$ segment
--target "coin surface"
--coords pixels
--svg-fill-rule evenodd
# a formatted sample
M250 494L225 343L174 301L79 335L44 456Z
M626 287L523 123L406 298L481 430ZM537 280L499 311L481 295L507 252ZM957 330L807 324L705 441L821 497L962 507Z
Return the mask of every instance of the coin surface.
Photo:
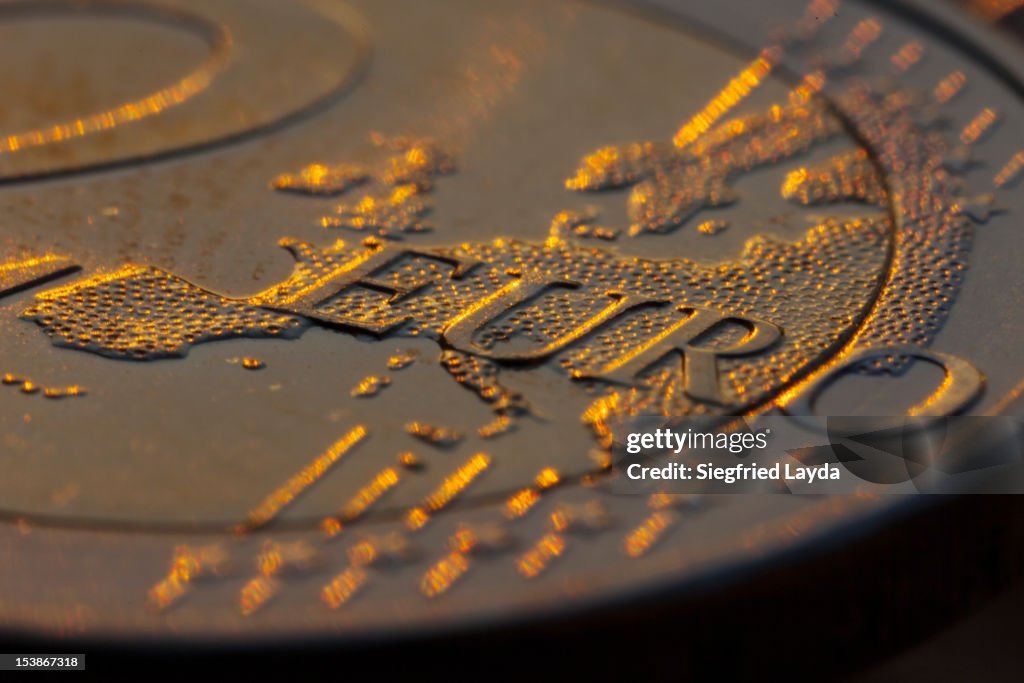
M1021 413L1022 255L1022 85L1016 48L946 9L845 2L592 3L533 1L176 3L92 1L0 4L0 32L60 31L76 38L27 57L17 43L0 41L0 55L26 59L24 91L43 81L59 85L0 110L0 200L5 218L0 241L0 462L1 626L18 632L114 638L364 637L543 617L659 590L689 587L858 529L883 526L910 502L871 495L615 495L610 451L626 420L641 415L728 417L785 414ZM122 63L97 54L100 43L133 55Z

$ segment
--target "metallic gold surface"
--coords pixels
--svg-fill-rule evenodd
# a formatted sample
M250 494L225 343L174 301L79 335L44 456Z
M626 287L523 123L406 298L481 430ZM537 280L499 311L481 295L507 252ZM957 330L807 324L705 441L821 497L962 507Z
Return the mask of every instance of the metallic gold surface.
M231 37L215 73L161 99L162 90L71 121L115 121L101 132L86 124L11 154L10 178L77 170L147 156L139 167L0 189L9 220L0 247L0 333L4 334L0 427L4 526L0 580L15 598L0 603L0 627L51 631L79 609L80 633L253 639L318 635L340 639L526 618L582 608L657 588L708 585L736 569L891 519L901 504L866 493L848 497L678 495L658 488L641 496L616 496L613 447L636 416L707 416L724 430L765 414L917 414L1014 410L1019 393L1020 245L1011 220L1019 211L1021 103L993 75L937 37L880 6L833 2L664 4L665 15L590 4L530 1L350 3L348 32L302 5L261 3L248 14L226 0L191 11ZM191 112L205 123L164 138L145 128ZM235 93L255 109L207 117L203 104ZM280 30L281 54L247 54L244 42ZM64 148L79 150L72 163L19 155ZM180 6L141 0L130 16ZM184 153L228 134L238 143Z
M267 524L308 487L314 484L352 448L367 435L366 427L358 426L346 434L333 444L321 455L304 468L280 488L273 492L249 513L246 523L247 529L255 529Z
M218 0L200 4L170 0L155 2L127 2L120 0L9 0L0 6L0 26L9 23L17 27L33 22L77 21L87 34L124 21L137 26L148 24L183 33L201 42L206 53L197 65L168 84L162 83L139 96L102 108L33 128L0 131L0 178L11 179L79 171L213 144L252 133L274 125L333 96L353 84L368 58L369 42L358 16L337 8L323 14L300 3L252 3ZM289 79L287 65L291 61L308 64L305 79ZM69 51L77 41L88 44L87 35L71 34ZM290 87L272 87L275 81Z

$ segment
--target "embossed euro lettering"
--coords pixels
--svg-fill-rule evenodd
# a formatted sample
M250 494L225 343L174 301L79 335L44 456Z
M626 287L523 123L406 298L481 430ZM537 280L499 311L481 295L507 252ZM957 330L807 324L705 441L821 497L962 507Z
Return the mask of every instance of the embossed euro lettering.
M404 285L374 277L375 273L406 257L413 256L444 262L454 267L449 277L460 278L474 266L475 262L427 251L389 245L370 252L363 258L340 268L329 276L318 280L294 296L282 302L265 305L263 307L295 314L325 323L340 325L376 335L383 335L409 320L409 316L373 321L332 314L319 306L338 296L351 287L358 286L391 295L386 304L394 304L421 291L432 283L434 279L428 278Z
M574 374L574 379L597 379L629 385L634 384L638 376L670 354L678 354L681 358L685 390L688 396L699 401L722 404L724 402L719 381L718 362L720 358L746 356L766 350L782 337L782 330L773 323L755 318L736 315L708 308L683 304L676 308L686 317L631 352L594 371L581 371ZM706 348L695 345L701 338L727 324L738 324L748 329L747 335L735 345L721 348Z
M959 413L972 403L984 391L985 377L971 362L953 355L910 344L895 344L863 349L848 356L829 368L802 390L796 399L783 406L786 413L793 415L815 415L814 408L818 399L830 385L848 372L872 360L883 360L896 357L910 357L935 365L942 369L945 375L943 382L923 401L907 409L907 416L950 416Z
M457 317L444 332L444 339L453 347L478 356L509 363L524 363L541 361L577 342L606 323L628 311L641 306L662 302L655 298L617 292L607 292L611 302L598 313L576 325L568 332L557 339L537 349L521 352L501 352L480 347L473 339L475 333L487 324L516 306L532 299L553 288L559 287L578 288L579 284L569 280L548 276L531 270L469 308Z

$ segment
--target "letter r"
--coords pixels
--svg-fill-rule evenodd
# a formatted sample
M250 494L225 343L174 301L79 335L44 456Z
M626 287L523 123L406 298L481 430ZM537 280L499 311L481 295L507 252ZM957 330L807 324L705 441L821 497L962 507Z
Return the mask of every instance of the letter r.
M747 316L734 315L713 309L680 304L677 308L685 317L648 341L601 368L591 371L576 371L574 379L597 379L634 386L637 376L670 354L679 354L682 358L684 387L687 395L696 400L719 404L723 403L718 373L718 359L748 355L765 350L774 344L782 335L782 330L771 322ZM720 326L732 322L747 327L748 334L735 345L724 348L701 348L694 345L700 337Z

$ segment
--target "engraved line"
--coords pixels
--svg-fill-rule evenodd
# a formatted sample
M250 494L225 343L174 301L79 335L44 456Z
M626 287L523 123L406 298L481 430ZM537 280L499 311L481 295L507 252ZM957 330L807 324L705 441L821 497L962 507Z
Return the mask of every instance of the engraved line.
M399 483L400 479L399 473L393 468L389 467L381 471L368 483L361 488L341 509L337 516L325 518L321 526L325 533L330 536L335 536L342 531L343 524L354 520L360 517L383 497L388 491Z
M506 516L511 519L518 519L524 517L541 499L541 495L539 491L531 486L520 490L507 499L504 506L504 512Z
M453 550L426 571L420 582L420 590L426 597L433 598L444 593L471 568L468 555L481 541L472 531L456 532L451 541ZM562 484L562 477L556 468L549 466L541 469L534 479L534 485L521 490L507 499L504 507L505 517L513 521L520 519L541 499L542 493Z
M473 480L489 467L491 463L490 457L484 453L477 453L438 486L421 504L408 511L405 517L406 525L412 530L417 530L421 528L429 521L431 513L442 509L471 484Z
M170 85L148 95L84 117L40 128L20 132L0 137L0 155L83 137L154 116L169 108L180 105L208 88L216 76L229 65L233 39L226 25L213 25L196 15L176 10L177 18L201 25L208 33L211 53L197 68ZM77 3L67 3L73 7Z
M505 502L503 509L505 517L512 520L521 519L542 499L542 492L552 488L562 483L562 478L559 472L553 467L545 467L539 471L535 478L534 485L521 489L509 497Z
M979 112L963 129L960 134L960 138L961 142L968 145L977 143L985 137L999 120L999 115L998 111L992 108L986 107Z
M239 597L239 606L242 616L250 616L265 606L280 591L280 581L270 576L257 576L252 579L241 589Z
M229 558L226 550L220 545L196 547L182 545L175 548L170 569L166 577L157 582L147 593L147 607L157 610L166 609L185 596L190 590L193 581L197 578L222 575L229 564Z
M57 255L48 255L19 262L0 264L0 297L10 295L80 270L79 266L66 257Z
M322 564L322 557L318 549L303 540L288 543L266 542L256 558L257 574L244 585L239 594L239 607L243 616L249 616L261 609L280 592L282 585L279 577L287 573L301 573L316 569Z
M624 539L624 549L627 555L635 558L643 556L661 539L666 531L677 522L677 517L671 513L663 510L658 510L651 514L636 527L628 533Z
M782 55L782 48L776 45L766 48L728 83L724 88L709 101L705 107L681 127L672 140L676 147L683 148L693 143L717 121L741 102L763 82L780 60Z
M966 83L966 77L962 71L956 70L949 74L938 83L933 90L933 96L936 101L941 104L946 104L961 91Z
M351 565L338 574L326 585L321 589L320 600L332 609L338 609L349 601L365 584L369 573L359 565Z
M1024 167L1024 148L1015 154L995 175L993 181L994 185L998 188L1005 187L1017 180L1021 176L1021 172Z
M906 72L920 61L925 50L919 41L914 40L904 44L890 57L890 61L896 71L901 74Z
M523 577L527 579L535 578L545 571L553 560L564 554L566 547L566 541L563 535L556 532L550 532L538 540L536 544L516 561L516 568Z
M818 93L824 88L827 78L825 72L821 70L817 70L804 75L800 83L789 92L788 97L789 102L795 106L805 105L811 100L812 96Z
M858 60L862 55L865 49L869 47L876 42L881 35L882 31L882 23L875 17L868 17L857 24L850 32L843 46L842 50L851 57L853 61Z
M151 609L159 611L169 607L184 597L191 589L191 582L173 569L167 576L156 583L147 593L147 606Z
M420 581L420 590L427 598L434 598L444 593L460 578L469 570L470 566L469 560L464 553L457 551L452 551L427 570Z
M784 50L779 44L767 47L738 74L695 115L679 129L672 141L680 149L693 143L721 118L734 108L759 86L781 60ZM860 22L850 33L844 46L856 59L867 46L876 40L881 31L881 23L872 17ZM825 0L816 0L808 4L804 14L805 22L814 20L822 23L834 16L838 3ZM825 83L822 76L818 89Z
M256 507L248 515L242 531L250 531L264 526L273 520L283 509L289 505L306 489L315 483L353 447L367 435L367 429L360 424L345 435L281 487L270 494Z

